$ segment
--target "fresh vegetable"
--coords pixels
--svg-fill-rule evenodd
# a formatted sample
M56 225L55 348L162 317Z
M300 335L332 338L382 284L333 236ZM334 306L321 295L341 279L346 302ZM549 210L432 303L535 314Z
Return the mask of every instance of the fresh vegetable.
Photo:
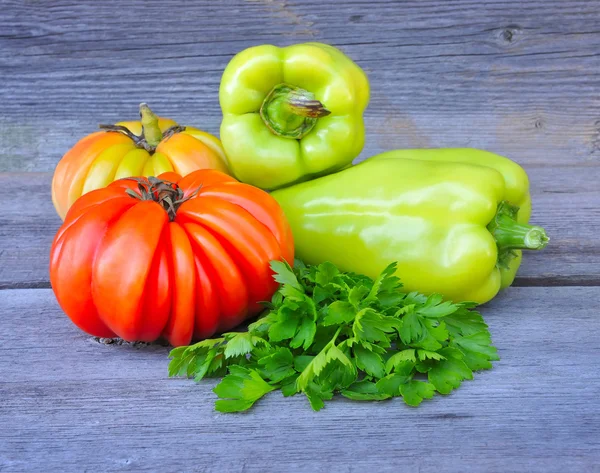
M100 125L103 131L96 132L83 138L70 150L65 154L56 167L52 184L52 200L59 215L63 220L69 208L81 195L98 188L104 187L114 180L132 176L155 176L165 172L175 172L183 176L198 169L211 168L229 174L227 161L220 142L216 137L193 127L179 125L171 119L157 117L146 104L140 104L141 121L121 122L114 125Z
M291 225L296 243L297 257L311 264L331 261L344 271L352 271L374 277L391 261L398 261L398 272L402 277L406 290L441 294L448 299L457 301L466 300L484 303L513 282L520 263L522 249L543 249L549 240L541 227L528 225L531 209L527 175L519 165L505 158L488 152L472 149L424 149L387 152L338 173L277 191L272 194L281 205Z
M214 390L220 399L216 403L216 410L223 412L245 411L266 393L278 389L287 397L303 391L314 410L318 410L337 392L352 400L383 400L400 395L408 405L415 406L437 393L447 394L473 376L473 371L492 368L491 361L498 360L487 326L478 312L472 310L473 304L443 302L441 296L402 292L395 264L389 265L374 281L364 276L341 272L331 262L309 267L297 261L293 271L287 264L275 261L272 265L276 280L283 284L272 299L269 312L248 327L248 332L228 333L217 339L205 340L189 347L178 347L170 353L169 376L188 376L200 380L206 377L222 376L229 372Z
M242 181L266 189L274 189L335 171L349 165L362 149L364 144L364 127L362 115L369 99L369 87L367 77L361 69L339 50L326 44L306 43L280 48L268 44L247 49L234 56L225 70L222 78L219 95L223 116L220 135L234 175Z
M182 178L174 173L163 174L160 178L130 178L113 182L108 187L87 193L74 203L53 242L50 257L50 281L60 306L76 325L87 333L101 337L120 337L129 341L152 341L164 336L173 346L189 344L192 339L201 339L236 326L247 317L261 310L260 301L268 300L278 288L268 264L273 259L293 260L293 242L291 233L282 211L272 197L260 189L242 183L216 170L198 170Z

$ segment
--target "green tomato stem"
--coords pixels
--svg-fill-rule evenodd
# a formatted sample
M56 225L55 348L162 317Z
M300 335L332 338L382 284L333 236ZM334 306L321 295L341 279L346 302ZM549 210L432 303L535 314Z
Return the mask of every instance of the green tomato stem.
M185 126L176 125L167 129L162 133L158 124L158 118L145 103L140 103L140 114L142 126L142 134L138 136L132 133L127 127L120 125L114 125L100 124L99 128L106 131L119 132L129 137L135 144L139 148L144 149L152 155L161 141L167 139L172 136L185 130Z
M260 115L266 125L275 135L291 139L301 139L313 129L317 122L318 118L325 117L331 113L320 101L316 100L314 94L301 88L282 83L275 86L264 100L260 110Z
M150 147L156 148L163 138L163 135L158 124L158 117L154 114L146 103L141 103L139 107L140 109L140 117L143 129L143 137Z
M540 250L546 247L550 239L543 228L539 226L534 226L517 222L516 218L519 208L504 201L499 204L495 218L488 224L487 228L494 237L498 246L499 251L513 250L517 249L524 250Z

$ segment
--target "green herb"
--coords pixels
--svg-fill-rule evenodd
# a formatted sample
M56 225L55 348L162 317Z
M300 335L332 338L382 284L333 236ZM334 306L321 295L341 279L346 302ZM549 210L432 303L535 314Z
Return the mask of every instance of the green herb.
M272 262L274 277L281 285L269 304L266 314L250 325L247 332L227 333L218 338L171 350L169 376L194 377L197 382L206 377L224 377L214 390L220 399L216 401L216 410L223 412L245 411L266 394L279 388L285 397L304 392L314 410L319 410L336 392L352 400L382 400L401 396L408 405L415 406L439 393L446 394L459 387L463 381L473 379L473 371L492 368L491 361L498 360L487 326L473 303L453 303L443 300L441 296L401 292L401 281L395 276L396 264L390 264L375 281L364 276L342 272L330 262L310 267L297 260L294 270L283 262Z

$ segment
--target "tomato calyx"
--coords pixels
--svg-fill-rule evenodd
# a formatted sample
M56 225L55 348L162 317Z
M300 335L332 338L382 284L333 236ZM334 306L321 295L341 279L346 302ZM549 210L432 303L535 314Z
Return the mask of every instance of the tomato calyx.
M132 177L124 179L136 181L138 186L137 192L133 189L126 189L125 192L131 197L143 201L154 201L163 207L169 216L171 222L175 219L178 208L185 202L196 196L200 190L202 186L200 186L189 195L185 196L184 191L175 183L151 176L147 178L140 178Z
M154 114L146 103L140 103L140 120L142 124L142 133L138 136L126 127L121 125L114 125L100 124L99 128L106 131L113 132L119 132L129 137L138 148L146 149L152 156L160 142L169 138L175 134L185 131L186 127L178 125L173 126L162 132L158 123L158 117Z
M143 135L136 135L124 126L118 125L99 124L99 128L106 131L117 132L124 134L130 138L138 148L145 149L151 156L156 151L156 147L149 144ZM162 142L170 137L185 130L185 126L176 125L169 128L163 133Z

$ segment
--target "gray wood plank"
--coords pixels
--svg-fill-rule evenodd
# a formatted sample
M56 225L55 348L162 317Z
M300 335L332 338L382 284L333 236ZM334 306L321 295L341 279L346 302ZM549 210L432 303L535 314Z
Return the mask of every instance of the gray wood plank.
M13 287L49 287L49 252L54 235L62 223L55 211L51 199L51 173L33 173L11 174L0 173L0 186L3 190L0 194L0 206L3 210L0 214L0 288Z
M598 168L547 167L527 166L531 181L534 207L532 222L544 226L551 238L551 244L542 252L528 252L519 273L518 285L600 285L600 192ZM53 237L61 222L53 208L50 197L51 174L45 173L0 173L0 208L4 209L0 216L0 288L49 287L48 270L49 250Z
M217 91L223 68L235 53L254 44L271 43L282 45L306 41L323 41L339 46L366 70L371 80L372 98L366 113L368 139L362 158L392 148L473 146L491 150L530 165L555 164L598 167L600 162L600 29L598 25L599 0L532 1L510 0L478 1L356 0L345 2L315 0L197 1L170 8L161 0L62 1L40 6L36 2L2 1L0 45L0 102L2 106L0 121L0 171L51 171L61 156L80 137L95 130L97 124L135 118L137 103L147 100L159 113L218 133L220 118Z
M600 288L552 288L513 288L482 309L502 359L491 371L478 374L453 394L426 402L420 408L409 408L397 400L379 403L358 403L338 398L319 413L312 412L306 400L298 396L286 400L277 392L258 402L252 411L236 416L213 412L213 380L196 384L189 380L167 378L167 347L104 345L79 332L58 309L50 290L0 290L0 327L5 335L0 345L0 471L97 471L308 472L312 473L424 471L465 472L495 471L536 473L600 471L600 400L598 396L600 353L598 347Z

